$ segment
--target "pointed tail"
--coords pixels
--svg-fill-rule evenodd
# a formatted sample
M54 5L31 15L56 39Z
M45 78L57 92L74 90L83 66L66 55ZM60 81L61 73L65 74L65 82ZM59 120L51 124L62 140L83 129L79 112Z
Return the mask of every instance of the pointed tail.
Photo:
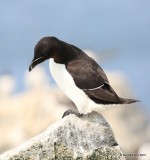
M121 104L129 104L137 102L141 102L141 101L133 99L129 99L121 98L119 97Z

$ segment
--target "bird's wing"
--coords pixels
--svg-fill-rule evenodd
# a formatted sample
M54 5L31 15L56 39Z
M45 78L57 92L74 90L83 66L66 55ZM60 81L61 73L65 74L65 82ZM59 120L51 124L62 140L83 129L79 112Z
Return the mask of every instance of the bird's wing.
M83 90L87 96L97 103L107 104L111 104L118 103L120 102L119 98L113 89L109 84L107 77L101 67L93 60L92 62L82 60L78 59L80 60L73 61L69 63L68 64L66 67L67 70L71 75L72 76L77 87Z

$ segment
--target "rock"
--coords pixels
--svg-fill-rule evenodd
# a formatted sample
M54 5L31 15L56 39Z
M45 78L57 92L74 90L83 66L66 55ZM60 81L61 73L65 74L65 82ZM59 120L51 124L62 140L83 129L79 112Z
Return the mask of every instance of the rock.
M0 97L0 138L1 136L0 143L0 154L19 145L23 143L42 132L51 124L52 124L60 119L65 110L69 109L70 104L68 100L63 94L63 93L56 88L53 88L49 86L45 87L47 88L40 88L32 90L28 90L25 92L19 93L10 97L3 98L1 99ZM65 102L69 103L68 104L63 103Z
M85 115L80 118L74 115L69 115L57 122L50 126L46 131L15 149L8 151L0 156L0 160L24 160L22 159L29 160L49 160L58 159L71 160L75 159L82 160L106 160L104 159L111 160L125 160L125 157L121 156L122 152L114 137L113 133L109 125L106 121L100 114L94 112L88 115Z

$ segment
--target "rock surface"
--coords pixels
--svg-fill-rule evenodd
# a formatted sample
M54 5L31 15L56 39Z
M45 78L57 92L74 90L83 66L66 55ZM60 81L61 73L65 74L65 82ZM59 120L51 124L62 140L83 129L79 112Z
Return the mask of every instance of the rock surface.
M50 126L46 131L15 149L6 152L0 156L0 160L48 160L61 159L70 160L77 159L84 160L88 159L93 160L125 160L125 157L121 156L122 152L114 137L113 133L109 125L106 121L100 114L94 112L90 114L83 116L80 118L74 115L67 116L56 123Z

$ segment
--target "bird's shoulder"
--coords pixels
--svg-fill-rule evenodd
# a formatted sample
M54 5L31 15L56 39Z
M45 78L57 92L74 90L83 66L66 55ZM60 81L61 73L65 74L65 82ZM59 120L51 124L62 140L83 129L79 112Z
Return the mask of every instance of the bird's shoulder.
M95 60L94 60L88 56L83 54L82 56L69 62L68 63L66 66L67 71L70 73L74 80L76 85L81 89L88 89L98 87L102 85L106 82L108 83L108 80L106 75L101 67L97 64Z

